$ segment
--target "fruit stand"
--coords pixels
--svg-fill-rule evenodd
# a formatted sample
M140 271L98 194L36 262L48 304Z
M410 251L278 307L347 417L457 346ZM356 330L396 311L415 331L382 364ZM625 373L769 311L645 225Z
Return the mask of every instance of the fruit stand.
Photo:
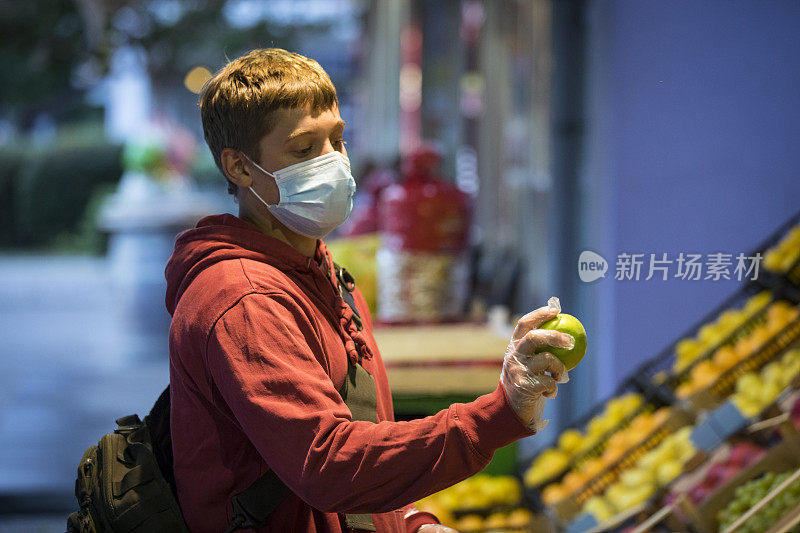
M784 532L796 526L794 509L800 504L800 473L800 441L790 413L800 411L797 388L800 383L800 296L797 283L789 275L800 261L800 214L783 226L759 248L768 275L747 283L661 353L642 364L631 377L641 393L667 400L668 409L683 413L683 427L661 438L647 453L639 453L649 438L644 437L624 454L635 457L614 473L602 492L591 488L603 484L600 476L572 457L567 472L545 486L537 485L543 455L569 451L569 440L562 434L554 451L547 450L525 467L525 483L541 495L543 512L552 518L555 527L571 532L600 531L767 531L780 526ZM609 444L628 430L619 423L608 438ZM622 395L608 402L621 401Z
M744 284L662 352L649 359L624 380L613 396L595 406L586 416L568 425L551 445L517 466L517 487L509 477L495 478L481 474L418 502L418 506L436 512L447 524L461 531L565 531L571 533L611 531L781 532L800 531L800 292L800 212L757 248L763 259L763 275ZM386 362L401 392L410 373L403 376L402 363L393 368L391 355ZM501 351L495 350L491 381L495 385Z

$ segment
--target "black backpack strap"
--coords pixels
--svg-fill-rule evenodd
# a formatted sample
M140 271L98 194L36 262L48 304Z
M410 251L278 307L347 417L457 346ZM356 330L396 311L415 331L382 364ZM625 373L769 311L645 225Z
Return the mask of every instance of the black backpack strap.
M137 414L132 414L116 419L118 427L115 431L115 433L126 434L134 431L140 428L142 424L141 420Z
M177 500L177 491L175 483L173 467L174 462L170 426L170 389L169 384L162 392L149 413L145 418L144 422L149 434L154 455L164 478L170 487Z
M343 299L352 310L354 314L353 320L355 323L359 331L363 329L363 324L352 294L355 289L355 281L353 277L346 269L335 263L334 264L334 268L338 284L339 292Z
M242 492L232 497L234 519L225 533L229 533L238 529L247 527L252 528L263 525L267 518L291 493L289 488L271 469Z

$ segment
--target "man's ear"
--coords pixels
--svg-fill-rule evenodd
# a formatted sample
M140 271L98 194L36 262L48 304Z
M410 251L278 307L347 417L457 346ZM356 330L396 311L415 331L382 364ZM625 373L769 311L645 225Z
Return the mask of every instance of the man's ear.
M228 179L240 188L247 188L252 185L253 180L249 170L246 164L246 160L240 151L229 148L224 148L220 158L223 169Z

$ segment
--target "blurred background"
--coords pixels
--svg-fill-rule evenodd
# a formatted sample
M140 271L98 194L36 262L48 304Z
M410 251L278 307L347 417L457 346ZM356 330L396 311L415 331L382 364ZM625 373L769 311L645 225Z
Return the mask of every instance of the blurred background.
M417 416L494 389L509 327L515 317L559 295L564 311L580 317L589 333L589 353L548 408L549 429L515 447L505 473L626 383L634 369L660 352L743 285L740 279L678 279L614 279L618 254L752 253L800 209L800 40L800 5L793 1L517 0L144 0L4 1L0 3L0 359L0 530L63 530L63 516L76 505L71 491L81 453L127 413L145 414L168 381L167 332L163 272L176 234L206 215L237 210L202 138L197 92L212 73L252 48L281 47L315 58L328 72L337 88L359 196L351 221L329 238L337 260L352 271L382 324L376 335L386 354L400 418ZM578 256L589 249L609 262L606 277L585 284L578 276ZM423 350L408 350L406 339L421 334Z

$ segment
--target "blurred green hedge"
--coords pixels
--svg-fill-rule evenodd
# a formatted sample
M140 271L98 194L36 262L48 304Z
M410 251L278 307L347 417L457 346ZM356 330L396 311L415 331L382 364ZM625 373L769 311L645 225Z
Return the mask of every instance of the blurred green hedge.
M8 148L4 147L0 154L0 246L22 248L62 245L67 237L85 233L87 226L87 207L91 203L96 203L98 192L107 192L122 176L121 155L121 146L102 141L87 143L75 143L63 142L44 147L21 146Z

